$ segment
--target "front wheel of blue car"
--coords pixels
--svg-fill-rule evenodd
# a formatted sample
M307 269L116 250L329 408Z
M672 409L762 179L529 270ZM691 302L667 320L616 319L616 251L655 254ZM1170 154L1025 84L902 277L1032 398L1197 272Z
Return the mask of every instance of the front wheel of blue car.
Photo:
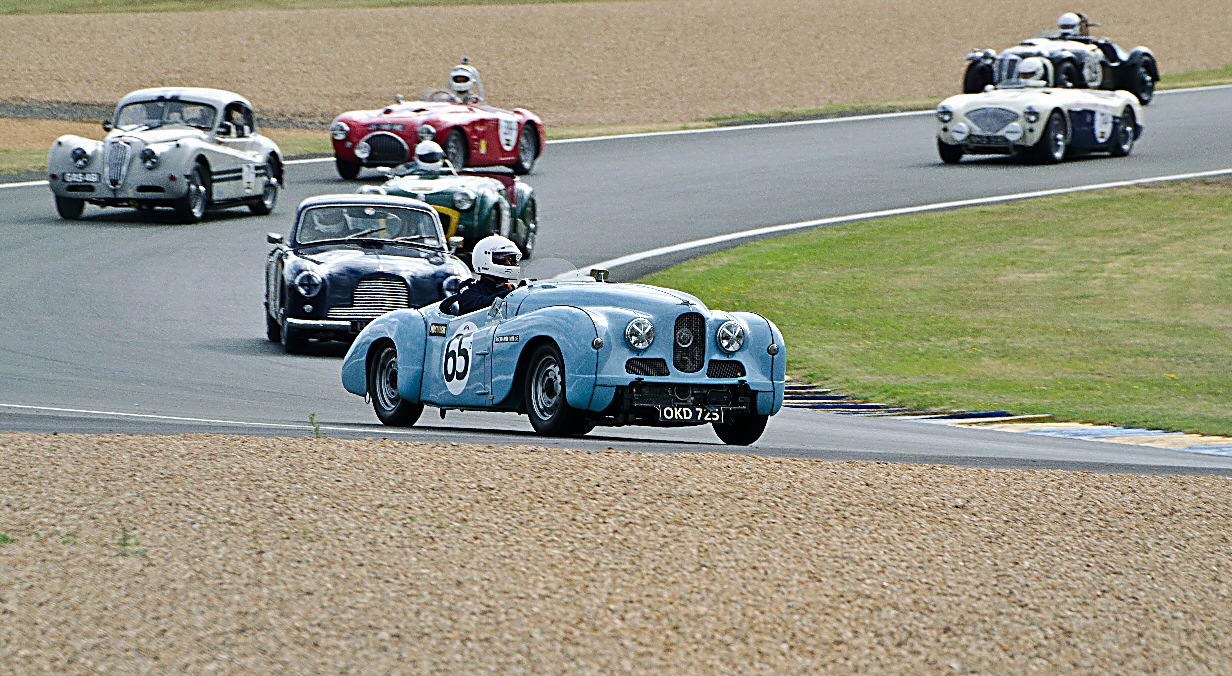
M422 403L405 401L398 392L398 360L396 346L387 342L379 348L375 358L370 361L368 373L368 390L377 417L384 424L390 426L409 427L415 424L421 415L424 408Z
M539 347L532 356L525 380L525 408L531 423L537 433L549 436L564 436L584 434L594 428L582 419L580 412L567 404L564 361L555 345L547 344Z
M769 416L765 415L750 415L738 417L732 416L724 423L713 423L713 428L716 434L725 444L732 445L747 446L757 441L765 430Z

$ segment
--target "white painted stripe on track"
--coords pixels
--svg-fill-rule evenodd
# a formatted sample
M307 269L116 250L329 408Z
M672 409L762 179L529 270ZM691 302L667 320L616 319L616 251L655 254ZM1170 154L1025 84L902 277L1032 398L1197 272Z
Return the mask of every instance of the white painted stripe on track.
M1055 195L1100 190L1138 185L1231 175L1232 168L1145 178L1072 187L1011 194L929 204L840 216L759 228L700 239L627 255L585 266L589 268L608 269L666 255L722 243L819 227L896 216L1015 201Z
M558 145L628 139L736 131L754 129L843 123L926 115L933 114L933 109L926 110L847 116L784 122L766 122L698 129L635 133L553 140L548 141L548 145ZM1169 94L1208 91L1232 88L1232 84L1157 91L1156 96ZM0 189L40 186L48 184L45 180L16 183L0 183ZM333 157L288 160L283 164L290 165L322 163L333 161Z
M310 425L286 424L187 417L81 409L0 403L0 408L6 408L22 410L64 413L85 414L103 416L145 419L235 426L304 430L315 429ZM373 433L373 429L320 425L318 429L325 430L364 433ZM387 429L381 427L380 434L411 434L407 430Z

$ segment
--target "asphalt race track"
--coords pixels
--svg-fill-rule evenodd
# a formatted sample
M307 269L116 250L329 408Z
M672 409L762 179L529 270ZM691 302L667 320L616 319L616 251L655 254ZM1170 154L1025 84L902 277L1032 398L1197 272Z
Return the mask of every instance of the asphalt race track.
M329 162L290 165L287 184L274 215L253 218L245 209L212 214L199 226L172 225L169 212L144 213L88 207L84 221L60 221L45 185L0 188L0 431L162 433L197 432L304 435L313 412L330 436L552 445L584 449L729 452L708 429L599 428L586 438L550 441L533 436L524 416L453 412L443 421L429 408L417 429L382 428L367 405L340 387L340 347L308 356L289 356L263 336L265 233L288 231L296 203L309 196L358 188L338 178ZM664 246L766 226L932 203L1223 169L1232 167L1232 87L1163 94L1146 110L1145 135L1129 159L1091 158L1038 167L993 157L944 166L936 156L931 115L909 115L552 144L529 179L539 195L541 226L537 258L562 257L583 265ZM1232 458L1147 448L788 410L772 419L764 437L747 452L771 456L948 463L995 467L1049 467L1098 471L1232 473ZM614 278L628 278L671 262L669 256L614 270Z

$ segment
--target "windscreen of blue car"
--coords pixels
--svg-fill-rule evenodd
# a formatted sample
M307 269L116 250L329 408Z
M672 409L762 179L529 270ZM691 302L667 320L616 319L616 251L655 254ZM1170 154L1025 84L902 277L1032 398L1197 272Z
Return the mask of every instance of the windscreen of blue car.
M295 238L296 244L309 244L320 241L354 239L374 239L394 241L403 241L423 246L444 249L443 235L438 221L429 212L393 206L353 205L325 205L306 209L301 215Z

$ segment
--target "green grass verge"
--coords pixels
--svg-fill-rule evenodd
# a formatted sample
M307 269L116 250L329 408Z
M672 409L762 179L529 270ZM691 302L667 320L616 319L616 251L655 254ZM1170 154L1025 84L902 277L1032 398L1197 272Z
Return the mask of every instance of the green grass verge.
M1160 90L1205 86L1211 86L1232 84L1232 63L1221 68L1174 74L1163 73L1158 86Z
M709 117L704 120L720 125L729 125L749 123L783 121L897 112L933 109L941 102L942 98L906 101L835 103L818 108L784 109L769 112Z
M48 152L35 150L6 150L0 149L0 176L17 175L33 172L43 173L45 171Z
M184 12L247 9L269 10L371 8L478 5L548 4L582 2L592 2L597 0L0 0L0 15L29 14L75 14L129 12Z
M879 220L759 242L690 262L648 277L647 282L693 292L714 308L763 312L783 329L792 374L873 400L920 408L1008 409L1017 413L1050 413L1062 419L1232 436L1232 181L1205 181L1087 193L924 215Z

